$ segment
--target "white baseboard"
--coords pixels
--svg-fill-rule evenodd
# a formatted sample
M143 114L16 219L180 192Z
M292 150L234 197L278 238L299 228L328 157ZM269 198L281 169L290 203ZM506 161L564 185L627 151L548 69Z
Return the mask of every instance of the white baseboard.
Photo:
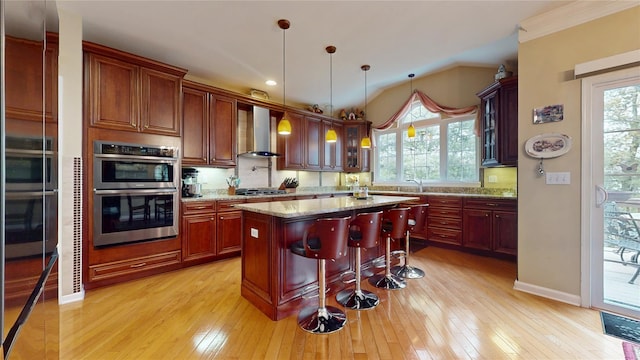
M79 292L75 293L72 294L59 297L58 303L61 305L79 301L83 301L85 293L83 289Z
M539 286L521 282L517 280L514 283L514 289L520 291L528 293L550 299L558 301L577 306L581 306L581 298L579 295L575 295Z

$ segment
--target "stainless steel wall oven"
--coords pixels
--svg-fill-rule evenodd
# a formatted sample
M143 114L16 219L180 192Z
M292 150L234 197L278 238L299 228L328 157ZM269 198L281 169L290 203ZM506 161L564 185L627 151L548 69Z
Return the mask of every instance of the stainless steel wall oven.
M97 140L94 144L94 230L93 243L96 247L174 237L178 235L178 194L177 149L173 147L156 146L102 142Z

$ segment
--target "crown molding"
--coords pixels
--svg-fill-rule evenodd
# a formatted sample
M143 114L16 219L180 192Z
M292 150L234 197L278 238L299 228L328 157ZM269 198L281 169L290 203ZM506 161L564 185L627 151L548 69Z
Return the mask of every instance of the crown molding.
M553 10L523 20L519 25L519 32L518 37L519 43L523 43L532 40L560 31L618 12L632 8L640 5L637 0L590 1L578 0Z

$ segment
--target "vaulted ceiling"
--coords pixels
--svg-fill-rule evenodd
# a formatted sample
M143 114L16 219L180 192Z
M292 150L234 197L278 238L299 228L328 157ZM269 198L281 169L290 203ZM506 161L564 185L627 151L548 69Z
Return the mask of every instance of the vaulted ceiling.
M283 101L283 31L277 25L278 19L288 19L292 25L286 32L286 103L318 104L327 110L332 99L334 109L361 105L364 101L364 73L360 66L367 63L372 67L367 73L367 89L369 101L385 88L407 82L409 73L415 73L417 77L459 64L496 67L500 64L517 67L518 26L522 20L564 5L571 1L226 1L190 1L186 0L154 1L57 0L47 2L49 11L56 8L82 16L84 39L130 52L188 69L190 76L206 80L217 86L245 93L253 88L267 92L272 100ZM20 26L15 22L20 16L9 3L7 11L7 27ZM330 44L338 49L331 60L325 49ZM271 87L264 84L267 79L277 80L278 85ZM57 26L54 19L48 27Z

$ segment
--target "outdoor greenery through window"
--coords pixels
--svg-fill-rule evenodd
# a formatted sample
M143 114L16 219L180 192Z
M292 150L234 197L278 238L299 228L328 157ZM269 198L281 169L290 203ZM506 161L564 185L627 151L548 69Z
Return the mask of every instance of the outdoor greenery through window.
M477 183L479 178L478 161L478 140L474 133L475 115L444 119L438 114L429 112L417 99L412 105L410 110L392 128L382 131L376 132L376 147L375 154L376 158L375 181L381 183L398 183L410 180L421 180L425 183ZM411 123L416 128L416 137L408 138L407 131Z

